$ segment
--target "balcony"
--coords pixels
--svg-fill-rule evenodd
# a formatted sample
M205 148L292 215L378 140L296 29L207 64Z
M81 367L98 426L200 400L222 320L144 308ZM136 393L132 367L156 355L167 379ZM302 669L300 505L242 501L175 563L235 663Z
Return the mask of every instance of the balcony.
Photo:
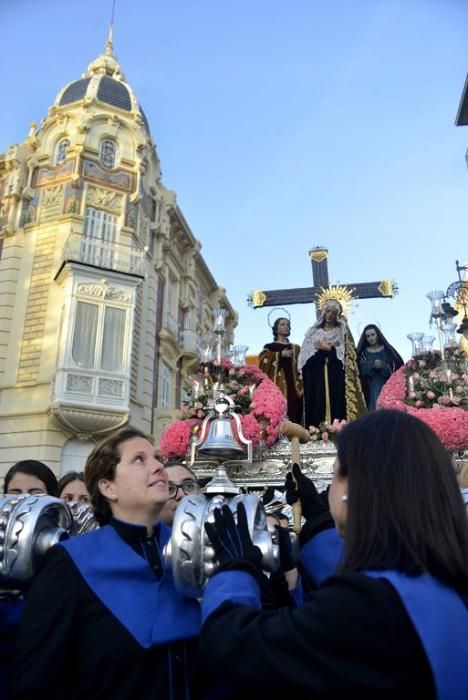
M146 268L145 251L137 246L127 245L111 241L107 241L73 232L66 241L62 254L62 264L68 262L77 262L97 268L116 271L141 277L146 277Z
M58 368L53 380L52 387L51 401L49 412L67 429L82 434L96 434L105 433L111 430L115 430L127 422L129 415L129 390L130 380L128 375L124 373L115 373L66 367Z
M198 354L198 340L197 335L195 331L191 329L185 329L180 331L179 342L182 350L186 353L194 354Z

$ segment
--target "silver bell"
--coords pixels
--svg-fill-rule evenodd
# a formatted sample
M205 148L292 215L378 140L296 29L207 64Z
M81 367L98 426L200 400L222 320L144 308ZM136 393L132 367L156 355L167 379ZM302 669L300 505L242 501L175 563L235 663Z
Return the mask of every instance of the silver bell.
M224 460L231 460L243 458L245 453L242 447L234 437L230 417L221 415L211 420L209 427L208 437L198 449L198 455L205 457L212 457Z

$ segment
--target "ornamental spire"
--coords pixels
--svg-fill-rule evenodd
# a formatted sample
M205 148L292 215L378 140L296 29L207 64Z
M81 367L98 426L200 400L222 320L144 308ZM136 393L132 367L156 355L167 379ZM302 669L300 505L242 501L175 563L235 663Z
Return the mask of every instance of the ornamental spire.
M113 28L115 8L115 0L112 1L112 6L111 21L110 21L108 37L106 44L105 51L106 55L113 56Z
M109 27L108 36L105 47L104 53L101 54L89 65L88 70L84 77L97 74L106 74L115 79L125 82L125 77L121 68L113 52L113 29L115 6L115 0L113 0L112 7L111 19Z

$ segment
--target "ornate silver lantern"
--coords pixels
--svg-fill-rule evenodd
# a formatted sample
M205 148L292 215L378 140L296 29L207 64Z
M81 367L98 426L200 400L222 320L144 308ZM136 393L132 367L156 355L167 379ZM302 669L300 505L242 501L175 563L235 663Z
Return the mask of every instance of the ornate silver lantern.
M278 567L278 545L273 543L272 537L268 531L265 512L262 503L255 495L237 495L233 497L225 494L218 494L208 497L202 493L185 497L180 503L176 512L173 524L173 533L164 552L166 565L171 566L176 586L180 592L189 597L200 597L206 582L216 569L216 562L213 549L205 532L205 522L214 522L214 509L227 504L236 518L237 503L243 502L246 511L249 530L253 543L261 549L263 556L262 562L265 570L274 572Z
M74 534L75 528L71 511L60 499L45 495L6 495L0 498L0 588L6 589L21 590L31 581L37 570L42 557L49 548Z

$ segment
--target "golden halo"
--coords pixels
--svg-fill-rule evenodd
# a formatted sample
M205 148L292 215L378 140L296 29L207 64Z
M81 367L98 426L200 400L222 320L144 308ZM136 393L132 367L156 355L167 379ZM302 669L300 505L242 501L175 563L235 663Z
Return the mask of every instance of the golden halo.
M326 288L321 288L321 291L318 296L316 302L320 311L322 311L326 303L331 300L336 301L340 304L343 310L343 315L347 316L347 313L354 299L353 294L348 288L340 285L333 285Z

